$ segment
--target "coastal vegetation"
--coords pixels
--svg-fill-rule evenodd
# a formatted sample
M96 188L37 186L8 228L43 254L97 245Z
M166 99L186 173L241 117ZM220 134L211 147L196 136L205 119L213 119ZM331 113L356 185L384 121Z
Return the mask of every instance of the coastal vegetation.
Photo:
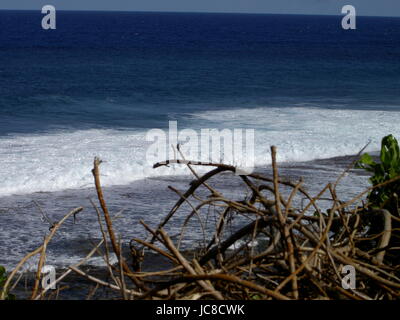
M4 285L6 281L7 277L6 269L2 266L0 266L0 289L3 290ZM5 300L14 300L15 298L15 296L11 294L9 294L5 292L4 297Z
M327 182L317 195L309 194L303 180L291 181L280 176L275 147L271 147L271 174L235 175L235 166L187 161L178 147L182 160L176 161L176 165L187 165L194 177L187 190L179 191L172 186L168 188L179 198L157 227L151 227L144 221L139 222L148 234L147 238L133 238L125 245L112 225L118 214L113 216L107 205L101 184L100 159L95 158L92 171L99 204L92 203L97 215L102 238L82 261L70 267L54 281L58 285L73 272L94 285L87 297L93 297L93 292L101 286L113 291L122 299L173 299L260 300L267 299L290 300L339 299L362 300L397 300L400 295L399 223L400 219L398 200L400 177L400 155L398 143L392 135L382 139L382 148L378 162L369 155L360 153L335 181ZM2 278L2 298L6 298L9 288L15 287L18 272L31 256L40 256L30 298L37 300L46 298L49 294L49 288L40 288L41 270L45 262L47 245L64 222L85 209L78 207L52 226L42 245L27 255L7 277ZM371 173L371 187L350 199L338 199L337 187L345 175L356 166ZM242 195L225 195L214 187L214 182L222 176L239 180L242 186ZM197 224L202 238L192 250L182 249L188 224ZM85 263L95 254L104 258L104 275L100 276L84 270ZM209 166L211 170L199 176L195 166ZM155 164L154 168L173 164L174 160ZM162 262L155 266L151 259L156 255ZM124 247L129 247L129 255L125 254ZM112 256L118 262L112 263ZM181 218L173 221L178 214Z
M364 169L372 174L370 181L374 187L400 176L400 151L398 142L393 135L388 135L382 139L382 142L380 154L380 162L375 162L372 156L367 153L365 153L357 163L357 168ZM371 206L377 208L386 209L390 211L398 210L398 193L400 189L400 181L395 182L373 189L368 196L368 200Z

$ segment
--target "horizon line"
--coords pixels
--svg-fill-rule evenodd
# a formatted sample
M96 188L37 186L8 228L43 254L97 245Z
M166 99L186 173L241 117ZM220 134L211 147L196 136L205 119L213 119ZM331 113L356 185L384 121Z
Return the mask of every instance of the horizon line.
M249 15L285 15L308 16L327 16L332 17L343 16L343 13L333 14L311 13L280 13L258 12L246 12L224 11L179 11L169 10L165 11L147 10L104 10L82 9L57 9L58 12L93 12L116 13L164 13L187 14L226 14ZM0 8L0 11L18 11L33 12L42 11L39 9L6 9ZM358 15L358 17L365 17L388 18L400 18L400 16L374 15Z

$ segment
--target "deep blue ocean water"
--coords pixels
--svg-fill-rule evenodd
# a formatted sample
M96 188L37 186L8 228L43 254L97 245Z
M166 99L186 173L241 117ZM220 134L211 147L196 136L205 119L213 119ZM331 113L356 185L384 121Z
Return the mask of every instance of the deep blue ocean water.
M153 128L168 128L168 120L177 120L179 128L251 128L256 130L256 165L268 163L269 144L279 145L281 161L301 161L356 153L371 139L371 148L377 149L383 135L389 133L400 134L400 18L358 17L356 30L342 30L341 25L342 16L313 16L279 15L165 13L57 12L57 30L42 30L41 25L42 15L40 11L0 11L0 164L0 195L79 188L91 182L89 168L93 157L97 155L109 161L107 185L124 184L150 175L144 156L149 144L145 140L146 131Z
M155 172L144 157L149 144L145 137L149 129L158 128L167 129L169 120L177 120L179 128L255 129L256 164L263 167L270 161L269 148L272 144L278 145L278 159L291 164L287 172L296 176L305 174L312 190L318 192L322 181L335 178L339 169L335 161L303 163L310 160L355 154L370 140L369 151L377 150L382 137L390 132L400 137L400 18L357 17L357 30L342 30L340 16L253 15L239 14L57 12L57 30L41 30L41 12L0 11L0 245L4 253L0 258L0 263L10 268L28 251L38 246L48 230L32 200L37 200L45 211L55 220L73 207L83 205L88 208L78 224L69 224L49 247L48 259L55 264L75 263L90 244L87 238L99 238L95 213L91 211L87 196L94 197L91 170L94 155L102 158L102 182L107 187L107 199L112 212L125 208L127 214L114 225L125 237L136 236L142 231L135 220L144 219L157 225L161 215L171 207L175 200L166 190L168 183L185 190L188 181L183 179L178 169ZM366 178L355 176L345 186L345 194L355 194L368 183ZM234 192L230 181L222 182L224 192ZM306 174L311 165L314 169L313 174ZM174 177L154 177L168 174Z
M341 28L341 16L312 16L221 14L68 12L57 12L57 30L41 30L41 12L24 12L0 11L0 134L41 132L61 128L148 128L167 125L166 120L185 112L264 106L285 107L300 103L324 108L399 110L400 102L400 18L358 18L358 29L347 31Z
M355 153L371 140L371 147L376 149L383 134L400 132L400 18L358 17L356 30L342 30L340 16L255 15L243 14L145 13L57 12L57 30L42 30L41 25L42 15L40 11L0 11L0 195L79 188L91 183L90 168L93 156L98 155L108 161L106 185L124 184L148 176L151 169L143 160L146 149L145 133L151 128L168 128L168 120L177 120L179 128L252 128L256 130L256 165L267 163L269 145L276 144L280 149L280 159L284 161L301 161Z

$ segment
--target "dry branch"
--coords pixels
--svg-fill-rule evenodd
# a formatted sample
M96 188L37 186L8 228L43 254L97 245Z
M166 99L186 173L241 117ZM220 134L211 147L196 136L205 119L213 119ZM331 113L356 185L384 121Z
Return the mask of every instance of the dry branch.
M120 293L122 299L198 299L202 298L222 300L239 299L277 299L281 300L336 299L349 299L360 300L379 299L398 300L400 296L400 268L399 247L393 244L393 239L400 239L398 209L395 213L384 210L371 210L367 203L355 207L372 188L368 189L352 199L337 199L336 188L344 173L340 175L334 184L329 183L314 197L303 188L303 180L294 183L279 176L275 147L271 147L272 169L271 176L254 173L247 175L233 175L225 179L239 179L243 190L241 199L227 197L212 184L225 172L236 173L236 167L224 164L186 161L178 146L178 150L184 160L172 160L155 164L154 168L173 164L188 166L195 178L185 192L169 187L179 198L171 209L154 230L143 221L139 221L149 235L148 239L131 238L130 245L133 260L139 260L138 253L144 253L144 265L151 254L161 256L170 264L151 271L131 270L122 253L122 240L118 242L104 197L100 181L99 159L95 158L93 172L98 199L107 229L103 229L100 217L100 209L96 209L103 239L82 262L72 266L57 282L73 272L92 282L97 287L104 286ZM30 257L42 253L31 298L38 299L43 297L47 290L38 293L39 271L44 262L47 244L65 219L77 212L72 212L53 227L42 246L26 256L9 276L2 294L3 299L16 273ZM96 252L100 252L101 244L105 247L105 262L109 273L115 284L102 280L79 269L80 265ZM180 244L188 233L189 223L196 223L205 241L194 241L197 247L182 249ZM357 273L357 287L348 289L342 287L342 268L346 265L353 265ZM181 225L173 224L174 230L180 230L177 246L167 232L172 220L179 210ZM370 233L370 221L373 216L381 217L382 223L377 233ZM110 265L107 235L111 242L111 247L118 260L118 264ZM208 166L213 169L202 175L196 174L195 166ZM322 199L331 201L332 205L329 210L320 209L319 203ZM303 209L295 200L305 198L307 202ZM375 188L396 182L399 177L374 187ZM284 189L289 190L287 198L280 192ZM329 194L328 198L322 198L325 193ZM198 216L198 221L191 217Z

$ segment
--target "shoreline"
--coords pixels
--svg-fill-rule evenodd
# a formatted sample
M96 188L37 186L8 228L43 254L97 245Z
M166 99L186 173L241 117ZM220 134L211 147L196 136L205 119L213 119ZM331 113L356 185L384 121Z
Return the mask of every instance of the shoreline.
M310 168L316 165L332 165L332 163L342 166L356 158L358 154L353 154L351 155L336 156L332 157L301 161L286 161L278 162L278 165L283 168L295 168L298 164L298 167L303 169L307 167L308 163ZM165 180L177 178L181 180L192 176L189 170L185 173L162 175L146 176L130 182L129 183L108 185L103 187L104 189L108 189L128 187L142 182L148 180ZM93 185L83 186L79 188L67 188L62 190L50 191L37 191L28 193L0 194L0 200L15 197L26 197L45 194L51 195L52 194L56 195L60 193L73 193L81 191L85 191L93 189ZM253 173L264 172L271 168L271 164L265 164L267 165L257 166L254 168ZM379 151L368 151L369 154L373 155L377 155ZM206 165L205 168L209 168Z
M314 244L314 237L323 237L323 233L317 230L320 224L326 225L327 231L336 232L343 234L341 230L333 229L344 223L348 228L350 223L358 224L357 219L349 219L355 215L366 217L365 211L360 213L358 207L353 208L347 204L340 210L341 215L327 214L328 210L321 207L320 200L325 200L320 193L319 199L314 204L317 211L312 210L304 215L302 213L302 207L300 208L294 199L305 195L309 198L314 196L305 191L297 189L296 182L291 179L290 189L294 191L292 201L285 203L286 195L285 186L290 187L285 181L288 174L278 175L276 171L277 167L276 162L273 162L274 180L270 180L265 174L255 175L251 179L265 185L274 183L275 189L274 194L282 200L278 207L284 207L286 211L286 217L280 220L281 214L276 216L277 211L268 205L258 207L256 200L248 200L239 205L241 200L226 194L220 189L225 187L231 191L237 185L233 182L237 176L230 174L225 174L220 171L216 180L212 177L207 179L207 185L212 185L213 190L218 190L218 195L210 197L210 202L202 195L199 188L194 196L194 189L189 188L190 192L187 198L192 197L192 201L197 200L204 204L214 203L211 209L212 215L217 218L221 217L222 211L218 210L221 199L233 212L227 216L227 220L223 219L224 229L219 244L209 242L213 233L207 233L207 242L197 248L195 244L196 240L190 237L194 242L189 250L180 245L181 241L176 238L168 227L172 224L172 231L175 225L172 218L160 231L155 247L149 243L150 239L135 235L132 239L134 246L128 246L126 242L121 242L116 248L114 234L116 230L114 222L112 228L103 199L100 181L99 163L95 161L94 175L96 179L96 185L105 219L110 237L110 244L104 248L110 253L104 256L104 265L94 266L89 263L83 263L86 258L76 265L69 267L58 267L54 279L65 278L57 284L57 290L47 292L47 299L77 300L88 299L101 300L105 299L110 300L121 300L121 293L123 299L144 299L156 295L165 285L172 286L176 283L189 281L188 286L182 286L189 290L179 299L188 299L192 290L190 284L198 277L213 280L231 281L235 282L241 279L247 279L249 275L245 268L238 268L244 274L239 278L227 271L249 262L255 269L259 267L258 262L262 264L262 270L273 277L279 274L283 279L287 277L284 265L287 269L290 248L284 244L284 239L275 236L282 234L279 230L289 223L288 219L294 220L295 230L292 235L297 244L303 243L301 247L297 247L305 259L301 252L309 247L304 242L304 235L311 240L310 245ZM309 177L320 179L321 176L314 177L315 172L322 172L324 176L343 171L343 167L348 167L355 160L354 157L338 157L331 159L325 159L317 161L311 165L309 163L285 165L280 166L280 172L298 174L299 170L304 173L311 170ZM30 288L36 288L34 268L30 272L23 268L19 272L20 276L15 288L9 292L17 295L18 299L29 299ZM262 292L266 297L271 296L278 299L290 299L290 294L286 291L275 293L270 290L271 282L262 283L266 278L256 276L252 284L247 280L246 284L242 283L245 287L249 286L254 289L259 284L256 290ZM136 290L124 290L131 287L121 286L120 282L124 283L123 275L114 274L111 268L119 269L117 261L109 260L108 255L115 258L121 248L127 270L133 272L129 277L134 280L132 284ZM228 299L237 299L237 295L241 296L246 295L251 299L255 297L246 291L239 291L235 293L223 286L220 287L221 283L214 283L222 291L210 291L207 295L220 296L222 292ZM326 291L323 296L335 299L345 299L349 297L338 292L334 293ZM262 203L266 204L271 199L269 195L260 190L255 197L262 197ZM182 201L176 206L182 207L186 218L190 217L190 207L185 206L186 202ZM283 266L278 264L276 254L285 249ZM318 290L312 294L302 289L301 293L310 294L309 298L320 299L321 295ZM361 177L365 179L368 175L356 174L353 170L348 170L350 178ZM335 246L329 242L319 250L334 250ZM338 199L342 203L347 200L336 196L336 188L332 192L331 199ZM144 287L137 285L136 279L145 279L148 284ZM246 183L240 187L242 191L241 195L247 198ZM151 249L145 250L143 254L137 255L142 245ZM51 253L51 247L46 244L46 259ZM332 251L335 259L343 262L341 256ZM253 217L243 223L241 219L248 214ZM40 298L39 293L33 289L32 296ZM170 290L161 294L166 295L166 299L170 299ZM97 243L93 241L90 255L96 252L92 248ZM332 268L330 263L324 263L324 268ZM297 294L294 298L298 300L300 289L296 289ZM202 208L197 214L199 216L205 213ZM324 212L319 217L315 216L315 212ZM213 230L217 232L218 225L212 225ZM268 252L271 246L278 252ZM327 253L317 259L327 259ZM274 261L272 268L267 259ZM335 227L333 228L331 219L335 220ZM339 240L334 236L332 239L335 243ZM202 184L194 181L194 185L200 186ZM278 231L275 235L271 235L274 229ZM188 225L184 221L183 226L189 229ZM232 224L233 220L239 227L237 228ZM167 251L162 250L159 245L164 246ZM183 229L177 234L183 236ZM273 161L275 150L272 146ZM281 227L277 227L276 223L282 223ZM113 247L112 251L108 251L107 247ZM210 247L206 248L206 243L210 243ZM76 249L76 244L72 244L72 248ZM248 209L242 211L241 206ZM310 284L306 280L303 285ZM226 169L222 164L220 169ZM362 210L368 210L364 205ZM328 289L333 284L327 284ZM243 182L249 180L238 179ZM132 220L129 227L133 227ZM45 265L52 266L45 261ZM142 265L138 269L138 262ZM90 246L89 240L85 243ZM209 190L204 195L209 195ZM120 277L118 282L115 277ZM344 219L342 215L349 217ZM320 238L316 243L324 239ZM303 281L300 277L297 281ZM196 250L202 248L201 252ZM269 167L264 170L269 171ZM149 228L155 230L153 226ZM295 269L289 271L293 273ZM69 276L64 278L65 274ZM20 282L23 277L24 281ZM372 286L367 291L373 288ZM215 295L210 292L215 292Z
M55 221L72 208L81 206L85 208L82 214L78 215L75 223L68 223L61 231L65 238L59 237L48 247L48 262L59 267L64 267L74 263L91 249L87 244L101 238L100 232L97 225L97 217L90 203L89 198L97 202L94 185L90 188L57 192L1 197L2 203L0 209L1 220L0 225L5 231L0 235L0 244L4 250L4 254L1 258L0 265L4 265L8 270L12 269L23 255L37 247L43 237L48 232L49 224L44 221L40 210L44 211L51 220ZM123 214L115 223L115 227L118 233L124 236L123 241L128 241L130 237L143 237L147 234L140 225L138 221L143 220L154 228L163 216L172 208L177 199L177 195L167 189L169 185L179 190L185 190L194 177L190 176L164 176L156 178L149 178L134 182L129 185L116 186L103 188L110 211L114 214L123 209ZM281 177L296 182L300 177L304 177L304 183L311 195L317 194L326 183L335 181L341 172L353 161L355 156L343 156L333 158L293 163L278 163ZM368 183L368 179L365 173L352 170L338 187L338 195L342 198L344 194L349 198L364 190ZM230 179L231 175L227 173L226 178L219 179L214 183L218 189L229 195L237 193L241 186L239 179ZM190 233L191 228L188 232L188 238L183 240L183 247L189 248L202 238L195 233ZM272 175L270 166L263 168L257 168L256 172ZM93 259L90 265L95 266L102 263L101 259ZM34 202L40 205L40 209Z

